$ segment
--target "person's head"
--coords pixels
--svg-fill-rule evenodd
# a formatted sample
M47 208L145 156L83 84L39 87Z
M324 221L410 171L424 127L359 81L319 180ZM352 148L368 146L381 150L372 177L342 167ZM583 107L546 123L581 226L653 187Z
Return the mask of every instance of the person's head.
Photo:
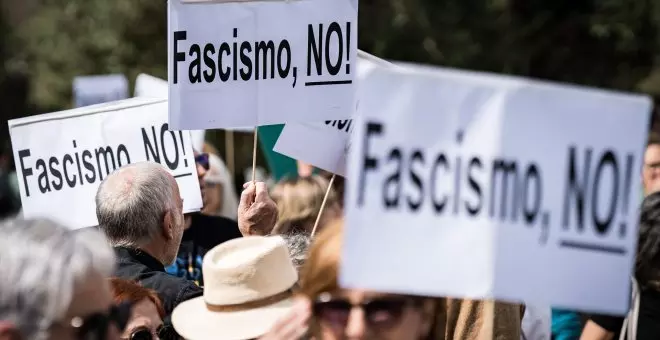
M329 184L325 178L317 175L306 177L300 177L284 179L275 185L271 192L271 196L277 205L278 209L278 220L272 232L274 234L284 234L301 231L311 233L316 219L319 212ZM319 229L329 222L337 218L341 215L341 209L334 191L331 189L327 199L321 219L319 223Z
M281 235L285 241L289 251L292 261L299 273L306 259L308 254L308 250L311 240L310 235L305 233L294 233L290 234Z
M0 263L4 283L0 289L0 340L46 340L103 339L110 340L119 339L119 329L125 321L113 306L111 293L106 278L114 270L114 254L101 233L93 230L74 232L49 220L27 220L13 219L0 223L0 248L2 252Z
M96 196L96 211L100 229L104 232L113 245L139 249L147 252L165 264L170 264L175 260L181 241L184 229L183 204L176 181L172 175L159 164L151 162L140 162L125 166L112 173L99 186Z
M228 171L219 157L213 154L208 154L209 162L209 168L204 178L205 186L205 196L206 200L202 213L209 215L216 216L222 214L223 206L224 190L233 190L233 188L224 187L225 183L229 182L228 179L230 175L227 171Z
M155 291L145 288L135 281L131 281L118 278L110 278L110 284L115 304L127 303L131 305L131 313L122 335L122 339L137 340L148 340L157 339L166 340L175 339L175 334L171 327L164 326L163 321L165 317L165 311L160 300Z
M314 321L312 326L317 337L324 340L347 339L412 339L416 340L426 338L430 332L433 321L433 299L404 295L388 294L352 289L341 289L338 284L338 278L343 232L343 221L331 224L318 234L312 243L307 260L301 272L301 292L313 302Z
M660 190L660 135L652 131L649 135L647 146L644 155L644 161L642 175L642 182L645 196L652 193L652 192Z

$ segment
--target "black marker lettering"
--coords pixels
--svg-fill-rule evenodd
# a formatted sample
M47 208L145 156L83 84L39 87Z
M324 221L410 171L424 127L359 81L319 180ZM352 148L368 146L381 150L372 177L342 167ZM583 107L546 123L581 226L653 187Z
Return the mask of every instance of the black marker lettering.
M370 146L370 139L372 138L383 134L383 125L379 123L370 122L366 124L364 138L364 145L362 157L362 170L359 175L359 188L357 205L361 207L364 203L364 194L366 183L366 171L376 171L378 167L377 159L367 154Z
M56 166L59 166L59 160L55 157L51 157L49 160L49 166L51 175L57 179L57 182L54 180L51 181L53 188L57 191L61 190L63 186L63 180L61 172L58 170Z
M187 31L175 31L173 34L174 38L173 47L174 51L173 52L174 57L173 64L173 83L176 84L178 83L178 62L184 62L186 58L186 53L178 51L178 45L179 41L186 40L187 38Z
M29 177L27 176L32 176L33 174L32 168L26 168L24 161L25 157L30 157L31 154L29 149L23 149L18 152L20 162L21 172L23 179L24 187L26 192L26 196L29 197L30 193L27 178Z
M215 47L211 44L206 44L204 48L204 62L207 68L203 73L204 79L209 83L214 81L216 76L216 66L213 57L215 53Z

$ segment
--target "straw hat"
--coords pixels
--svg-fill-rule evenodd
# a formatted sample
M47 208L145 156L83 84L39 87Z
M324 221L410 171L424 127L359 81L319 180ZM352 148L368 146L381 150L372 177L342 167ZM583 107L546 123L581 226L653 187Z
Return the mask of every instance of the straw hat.
M292 288L297 282L297 272L290 258L288 249L280 236L249 236L228 241L215 247L204 256L202 269L205 285L203 296L179 304L174 310L171 317L173 326L182 337L189 340L241 340L255 338L267 333L274 323L290 311L292 304Z

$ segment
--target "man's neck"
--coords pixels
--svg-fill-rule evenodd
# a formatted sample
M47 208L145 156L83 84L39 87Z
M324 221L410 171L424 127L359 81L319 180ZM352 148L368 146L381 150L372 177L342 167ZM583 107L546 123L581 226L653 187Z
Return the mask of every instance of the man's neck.
M165 258L162 254L162 252L159 248L152 244L148 244L139 247L140 250L148 254L156 259L162 264L164 263L163 259Z

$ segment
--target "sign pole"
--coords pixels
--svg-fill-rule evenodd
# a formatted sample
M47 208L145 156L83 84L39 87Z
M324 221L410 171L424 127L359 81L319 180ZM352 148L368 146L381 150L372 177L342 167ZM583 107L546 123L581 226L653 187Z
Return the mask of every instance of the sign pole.
M255 126L254 131L253 151L252 168L252 182L255 183L256 181L256 158L257 152L258 132L258 126Z
M332 190L332 186L336 175L334 174L333 174L330 180L323 200L318 214L311 234L311 238L313 238L317 229L319 223L330 192Z

